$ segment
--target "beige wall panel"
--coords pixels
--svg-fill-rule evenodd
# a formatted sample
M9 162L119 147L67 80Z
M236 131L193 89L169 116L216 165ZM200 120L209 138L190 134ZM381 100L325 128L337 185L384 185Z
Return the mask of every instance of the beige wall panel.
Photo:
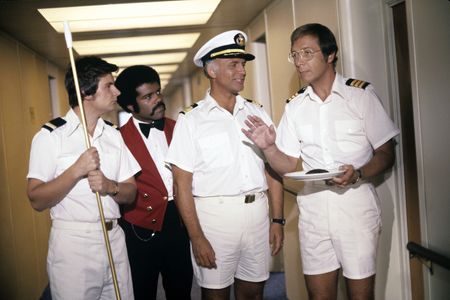
M295 28L307 23L320 23L328 27L335 35L339 48L338 55L337 70L341 73L341 60L339 56L339 52L342 47L341 47L339 35L338 19L337 0L318 0L312 1L298 0L294 0L294 12L295 18L294 20Z
M29 128L34 131L44 122L49 119L48 87L45 74L44 78L38 76L40 66L46 75L45 65L38 65L35 55L29 50L19 46L20 83L21 90L21 100L11 103L7 110L12 117L4 124L11 130L9 139L11 143L7 152L13 162L8 168L10 175L12 210L18 255L20 258L16 263L19 275L19 299L31 299L40 293L39 283L42 279L38 267L39 255L32 209L26 195L26 176L28 168L28 159L14 160L18 155L28 158L30 137L34 133L28 132ZM39 103L32 114L29 108L33 107L34 103Z
M253 93L254 87L253 85L258 83L256 82L255 82L253 74L254 74L253 65L254 67L256 59L262 59L257 57L256 56L255 60L246 62L246 73L244 89L239 93L242 97L259 101L258 99L255 99L255 95ZM249 41L248 43L247 41L246 50L247 51L253 54L254 54L254 51L252 51L252 48Z
M182 86L180 85L170 96L169 98L164 101L166 105L166 116L175 120L178 118L179 112L183 110L185 108L184 101L184 95Z
M44 122L49 119L50 111L47 75L45 62L29 50L7 36L0 35L0 62L2 66L0 73L0 121L1 131L0 198L0 233L1 243L0 274L3 287L0 298L5 299L37 299L47 281L45 266L49 226L49 218L48 213L37 213L32 210L26 195L26 175L28 168L28 161L31 138Z
M299 188L289 186L289 183L285 182L285 186L291 192L285 191L284 194L285 212L286 224L284 229L285 239L283 250L284 256L284 266L286 282L286 290L288 299L308 299L305 285L303 282L303 276L301 263L300 250L298 226L299 213L296 198L296 194Z
M253 92L255 89L255 87L258 83L255 77L255 72L256 62L265 58L257 56L251 44L258 38L265 34L265 24L264 13L261 13L248 27L246 31L248 38L246 49L249 52L255 55L255 60L247 62L246 67L246 77L244 89L240 94L246 98L255 100L259 102L262 100L260 99L256 99L256 98Z
M51 63L47 61L47 71L48 75L53 77L56 81L56 85L57 89L56 94L58 102L59 110L58 112L54 112L59 116L64 116L70 107L68 102L68 98L64 83L65 75L66 70L63 70L57 67Z
M191 82L192 98L194 103L204 98L206 92L209 88L209 81L206 77L203 72L203 69L199 68L198 71L193 74L191 78Z
M287 61L287 57L290 49L290 42L289 38L294 25L293 21L291 1L287 0L276 1L266 9L267 17L266 32L268 62L269 66L269 74L270 88L272 103L272 114L274 123L278 124L284 110L285 100L299 89L298 77L297 77L294 66Z
M28 114L25 113L25 123L29 129L25 145L27 161L24 172L24 178L28 171L28 155L31 144L32 138L42 125L52 118L51 103L48 79L46 68L46 62L24 47L19 47L19 53L21 65L21 78L22 82L30 82L29 88L22 90L22 97L24 105ZM34 283L37 287L38 294L47 283L46 264L46 259L48 247L48 236L50 225L49 211L41 212L35 212L28 203L28 199L25 199L27 204L24 209L31 211L32 218L32 222L29 223L31 227L29 232L34 234L35 249L33 250L36 257L37 276L35 276Z
M11 198L11 187L8 169L10 166L8 151L9 137L6 125L8 115L10 115L7 103L12 101L16 102L20 100L19 85L19 79L17 53L17 46L4 36L0 35L0 63L2 67L0 71L0 146L0 214L0 238L2 242L0 244L0 280L2 283L2 289L0 296L3 299L17 299L17 295L19 288L18 276L16 266L16 262L18 258L16 250L15 237L13 230L13 224Z

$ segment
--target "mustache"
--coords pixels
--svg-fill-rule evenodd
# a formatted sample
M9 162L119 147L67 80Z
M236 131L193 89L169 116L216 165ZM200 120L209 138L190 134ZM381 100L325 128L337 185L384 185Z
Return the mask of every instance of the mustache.
M155 111L160 107L163 107L165 111L166 107L164 103L165 102L160 102L152 109L151 114L152 115L154 115Z

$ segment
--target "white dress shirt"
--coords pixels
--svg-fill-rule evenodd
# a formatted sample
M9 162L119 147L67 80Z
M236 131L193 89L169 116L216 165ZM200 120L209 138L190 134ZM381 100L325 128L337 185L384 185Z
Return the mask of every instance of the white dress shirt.
M83 129L78 117L71 108L64 118L67 123L50 131L43 128L34 136L31 148L28 178L33 178L48 182L59 176L77 160L82 153L86 151ZM140 171L140 167L126 146L119 131L106 123L100 118L97 123L94 134L91 138L91 145L97 149L100 157L100 169L108 179L120 182L128 179ZM50 209L51 218L69 221L96 222L100 220L96 196L90 189L87 178L82 178L61 201ZM103 196L102 201L105 218L110 219L120 218L119 206L111 196Z
M173 137L166 160L169 163L173 164L186 171L193 173L193 195L197 197L226 196L232 196L264 191L268 189L264 171L265 158L259 149L240 130L247 127L244 122L248 115L256 115L262 118L268 125L273 123L261 106L246 100L238 95L236 99L236 103L232 114L218 105L216 101L211 97L208 90L205 98L201 101L190 111L184 114L180 114L175 127Z

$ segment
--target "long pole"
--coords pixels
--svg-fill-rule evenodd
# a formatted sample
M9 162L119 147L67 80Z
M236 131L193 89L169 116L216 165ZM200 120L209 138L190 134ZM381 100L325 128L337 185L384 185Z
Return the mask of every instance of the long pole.
M66 20L64 23L64 31L66 43L67 47L69 51L71 67L74 80L77 99L80 110L81 118L81 122L83 129L86 148L89 149L91 146L87 128L84 110L82 99L80 93L79 85L76 67L74 60L73 54L72 43L72 37L68 22ZM117 277L110 244L109 237L107 233L103 208L100 196L98 192L96 192L96 196L102 229L110 267L115 291L116 299L119 300L121 299L120 295L120 291L118 285Z

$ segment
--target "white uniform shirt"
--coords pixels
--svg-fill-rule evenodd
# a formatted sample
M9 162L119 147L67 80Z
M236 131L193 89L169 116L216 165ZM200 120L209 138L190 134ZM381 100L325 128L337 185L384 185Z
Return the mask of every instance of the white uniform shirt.
M173 164L186 171L193 173L192 191L194 196L199 197L222 196L232 196L268 190L264 171L264 156L256 146L240 130L247 127L244 122L248 115L256 115L262 118L268 125L273 123L262 107L246 100L238 95L236 99L236 103L232 114L218 105L216 101L210 96L208 91L205 99L197 103L196 107L184 114L180 114L175 127L173 137L166 160L166 162Z
M305 91L294 98L286 105L284 114L277 131L277 144L280 150L291 157L301 157L303 161L303 167L306 171L317 168L332 170L344 164L352 164L355 168L359 168L369 161L373 155L373 150L379 147L398 134L399 130L386 113L372 86L368 85L365 89L345 85L346 79L337 73L331 93L325 101L321 100L314 92L311 86L307 87Z
M52 131L43 128L34 136L31 148L28 178L33 178L48 182L57 177L73 164L86 149L83 130L78 117L71 108L64 118L68 122ZM141 168L127 148L118 130L107 124L100 118L96 126L93 138L91 138L91 145L97 149L100 157L100 169L108 179L121 182L135 175ZM51 218L69 221L96 222L100 220L96 197L89 187L88 179L84 178L80 180L64 198L50 210ZM101 197L106 219L116 219L120 217L119 205L109 196Z
M167 156L168 146L167 139L164 131L153 128L150 130L148 138L144 136L140 129L139 125L140 121L133 117L133 121L135 126L139 132L154 162L163 181L165 186L168 193L168 201L173 200L173 178L172 173L168 166L166 165L165 160L166 154Z

